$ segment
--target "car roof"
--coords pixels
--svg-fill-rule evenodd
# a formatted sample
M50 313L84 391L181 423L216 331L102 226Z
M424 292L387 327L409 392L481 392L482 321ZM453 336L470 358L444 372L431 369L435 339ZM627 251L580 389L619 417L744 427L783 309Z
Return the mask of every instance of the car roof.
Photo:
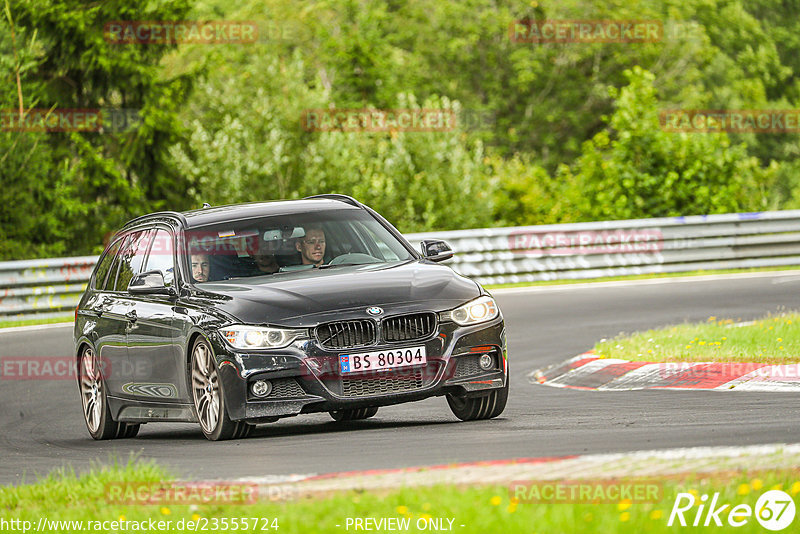
M209 207L179 213L175 212L159 212L141 216L126 223L124 227L147 222L153 219L160 219L169 218L179 220L184 228L190 228L199 227L235 219L244 219L296 213L305 213L335 209L340 210L357 210L362 208L354 200L352 204L344 198L310 198L298 200L288 200L261 202L257 202Z
M232 219L243 219L267 216L314 212L334 209L347 210L358 210L359 208L338 200L326 199L305 199L299 200L260 202L204 208L182 213L186 219L186 227L195 227L222 222Z

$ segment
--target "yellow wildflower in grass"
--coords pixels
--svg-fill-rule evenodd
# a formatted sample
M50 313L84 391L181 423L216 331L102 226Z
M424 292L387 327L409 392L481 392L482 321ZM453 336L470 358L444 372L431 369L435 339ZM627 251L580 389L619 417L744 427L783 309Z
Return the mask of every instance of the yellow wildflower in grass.
M160 510L161 514L164 515L169 515L171 514L171 510L170 509L166 507L162 507Z
M708 318L708 322L712 322L712 321L716 320L716 316L711 316Z
M518 505L520 501L516 498L511 498L510 500L510 504L517 505Z
M727 340L727 337L723 337L720 339L724 340Z
M800 493L800 482L794 482L791 487L790 491L792 495L796 495L796 494Z
M120 515L118 519L121 522L126 521L126 516L124 515Z
M508 513L513 513L515 512L517 507L514 503L508 505L507 510Z
M686 348L691 348L691 345L686 345L685 349Z
M396 508L396 512L401 515L405 515L408 511L408 507L403 505L401 505Z
M757 491L761 489L763 486L763 482L759 479L753 479L750 484L753 490Z
M630 508L632 503L630 499L622 499L618 504L618 510L620 511L624 511Z
M192 521L196 522L202 517L198 514L196 513L191 516L192 520Z
M432 516L429 514L422 514L421 513L420 518L425 520L425 521L429 520Z
M779 337L778 339L777 337L777 341L779 342L782 342L783 340L783 339Z
M774 490L782 490L783 485L781 484L783 483L779 483L774 485L769 489Z
M650 519L657 520L662 518L663 514L664 513L660 510L653 510L650 514Z
M700 341L699 344L700 345L702 346L706 344L706 342L704 341Z
M743 483L738 486L737 493L739 495L747 495L749 494L751 489L749 485L747 483Z
M627 522L630 518L630 513L626 511L626 512L621 513L619 518L621 522Z
M500 496L493 496L490 500L490 504L494 506L497 506L501 504L502 500Z

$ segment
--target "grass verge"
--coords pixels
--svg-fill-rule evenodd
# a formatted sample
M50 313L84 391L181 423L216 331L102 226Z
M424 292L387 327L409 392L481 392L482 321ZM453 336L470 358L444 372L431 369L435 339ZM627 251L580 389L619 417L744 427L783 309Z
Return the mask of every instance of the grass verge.
M74 315L69 313L67 313L66 315L48 318L35 318L24 320L6 320L0 321L0 328L16 327L21 326L40 325L62 323L74 321Z
M800 266L779 266L775 267L752 268L742 269L702 270L672 273L655 273L636 275L617 276L585 279L569 279L551 280L532 282L525 282L502 284L483 284L488 289L493 289L558 285L615 281L642 280L696 276L703 276L723 274L753 273L762 272L785 271L800 270Z
M728 515L733 505L744 504L754 507L760 495L771 489L781 489L796 499L800 491L800 469L788 469L753 472L728 471L708 476L673 476L657 481L661 489L654 502L636 503L624 500L602 504L590 503L554 504L524 502L531 495L503 485L472 487L443 486L399 489L381 493L347 491L316 498L305 498L284 502L259 501L253 504L154 505L108 504L106 484L159 482L170 479L164 471L151 463L130 463L96 469L80 478L69 472L58 472L35 484L0 488L0 525L16 520L28 521L34 531L41 518L51 521L82 521L83 530L97 530L86 522L109 521L106 525L95 524L105 531L114 530L111 521L128 521L116 526L119 532L138 531L131 522L165 521L159 531L196 531L231 530L246 532L311 533L337 533L355 531L353 520L357 518L408 520L407 532L416 532L434 524L449 526L451 531L468 533L507 532L554 532L673 532L676 526L668 527L667 523L679 492L696 496L697 504L683 515L690 525L699 510L699 496L719 493L718 504L731 503L719 517L728 530ZM78 525L46 523L48 531L71 532L79 530ZM764 532L753 516L737 532Z
M611 340L603 340L595 345L594 350L600 357L639 361L676 362L745 362L783 364L800 362L800 312L787 312L772 315L747 323L736 323L730 319L719 319L711 316L705 323L691 324L687 323L628 335L622 334Z

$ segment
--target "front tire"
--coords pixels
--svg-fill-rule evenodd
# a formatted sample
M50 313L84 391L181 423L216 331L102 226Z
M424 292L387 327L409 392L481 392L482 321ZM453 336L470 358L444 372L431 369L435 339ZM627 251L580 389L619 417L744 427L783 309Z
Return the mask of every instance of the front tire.
M509 390L509 380L507 376L505 385L501 388L493 390L489 394L476 397L459 397L448 394L447 399L448 405L455 416L463 421L468 421L490 419L499 416L504 410L507 402Z
M107 400L106 389L103 377L103 367L93 348L86 346L82 352L79 361L80 370L78 378L83 408L84 419L88 430L94 440L104 440L120 438L134 438L138 433L140 425L136 424L115 422L111 415Z
M198 337L192 348L191 367L191 380L195 412L203 433L208 440L215 441L244 438L249 434L253 426L243 421L236 422L231 420L228 416L225 404L225 398L221 388L216 360L209 344L204 338Z
M338 410L329 412L330 415L336 422L362 420L375 416L379 408L376 407L366 407L368 408Z

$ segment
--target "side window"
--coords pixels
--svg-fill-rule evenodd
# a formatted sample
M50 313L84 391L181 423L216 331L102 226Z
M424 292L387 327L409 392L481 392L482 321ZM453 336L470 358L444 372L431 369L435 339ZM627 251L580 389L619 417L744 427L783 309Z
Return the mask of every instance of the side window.
M114 289L116 291L126 291L131 279L136 275L140 273L149 244L148 236L151 234L151 230L144 230L133 234L125 247L122 248L120 254L120 264L119 271Z
M92 283L93 288L102 290L105 286L106 278L112 264L122 241L123 240L118 240L111 246L101 260L96 270Z
M104 288L107 291L114 291L122 255L129 242L131 236L129 234L117 242L121 245L118 247L119 251L116 255L114 260L110 268L109 273Z
M154 270L161 271L164 276L165 286L171 286L174 280L173 241L171 234L167 231L163 229L157 229L152 240L152 246L147 261L146 265L142 272Z

